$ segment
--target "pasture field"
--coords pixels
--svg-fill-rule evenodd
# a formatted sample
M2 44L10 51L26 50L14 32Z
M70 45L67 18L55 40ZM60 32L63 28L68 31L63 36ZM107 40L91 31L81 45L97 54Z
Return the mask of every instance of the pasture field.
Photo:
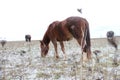
M120 37L116 37L117 42L118 46L118 50L116 52L114 48L114 47L109 44L105 38L101 38L91 39L92 47L92 51L98 50L101 52L96 56L93 52L92 55L92 61L89 63L83 63L83 65L80 64L82 64L81 59L81 50L76 40L74 40L74 39L68 42L64 42L65 44L65 49L67 56L67 60L64 60L64 56L61 50L59 43L58 44L58 50L60 58L56 60L54 57L54 52L55 52L52 44L50 42L50 49L47 56L45 58L41 58L40 50L40 44L38 40L35 40L30 43L28 43L24 41L15 41L7 42L5 46L2 48L0 44L0 80L120 80L120 47L119 45Z

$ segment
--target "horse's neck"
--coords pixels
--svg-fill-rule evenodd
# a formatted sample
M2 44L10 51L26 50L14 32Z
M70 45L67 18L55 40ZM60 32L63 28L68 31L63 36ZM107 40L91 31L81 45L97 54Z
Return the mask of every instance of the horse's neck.
M50 42L50 40L47 34L47 32L44 36L43 41L47 46Z

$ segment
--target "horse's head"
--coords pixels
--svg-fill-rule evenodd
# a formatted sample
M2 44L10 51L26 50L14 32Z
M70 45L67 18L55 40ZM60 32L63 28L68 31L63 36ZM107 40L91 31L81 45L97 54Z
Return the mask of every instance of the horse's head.
M40 41L41 45L40 43L41 51L41 56L44 57L47 55L49 48L48 44L47 46L43 41Z

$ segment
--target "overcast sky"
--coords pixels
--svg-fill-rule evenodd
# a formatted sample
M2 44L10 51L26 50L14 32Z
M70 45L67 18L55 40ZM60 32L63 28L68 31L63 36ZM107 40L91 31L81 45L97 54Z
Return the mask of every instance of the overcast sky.
M110 30L113 30L115 33L115 35L120 35L120 3L119 5L120 1L118 0L0 0L0 39L5 39L11 41L20 40L24 40L24 35L27 34L31 34L33 40L38 40L42 39L45 32L50 23L56 20L63 20L68 17L73 16L79 16L83 17L87 19L90 25L90 30L91 36L92 38L97 37L106 37L106 32ZM77 10L78 8L82 8L82 12L84 13L80 14Z

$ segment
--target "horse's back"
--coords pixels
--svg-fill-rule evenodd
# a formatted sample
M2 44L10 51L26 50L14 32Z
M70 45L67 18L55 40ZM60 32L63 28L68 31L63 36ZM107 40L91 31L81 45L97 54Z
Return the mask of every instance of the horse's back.
M68 17L66 20L69 22L79 22L82 21L80 22L84 21L88 21L84 18L76 16L71 16L73 17Z
M80 38L82 36L81 33L82 32L81 29L82 26L86 26L84 24L86 23L86 19L85 19L81 17L72 16L74 17L70 17L62 21L55 21L49 25L48 34L51 39L54 38L58 41L67 41L71 39L72 39L72 37L76 38Z

